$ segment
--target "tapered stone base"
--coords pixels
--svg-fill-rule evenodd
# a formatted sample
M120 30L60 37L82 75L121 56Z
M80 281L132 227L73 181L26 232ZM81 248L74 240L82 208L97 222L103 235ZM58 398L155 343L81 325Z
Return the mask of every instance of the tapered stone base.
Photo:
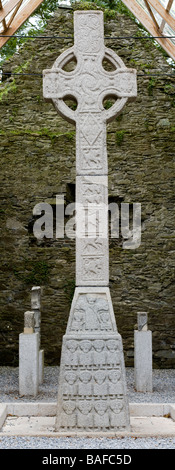
M105 432L112 431L129 430L130 425L128 401L127 398L124 359L123 354L122 340L117 330L109 290L108 288L91 288L86 287L84 288L76 288L70 314L66 333L63 339L60 370L56 424L56 430L61 432L70 431L82 432L89 431L101 431Z

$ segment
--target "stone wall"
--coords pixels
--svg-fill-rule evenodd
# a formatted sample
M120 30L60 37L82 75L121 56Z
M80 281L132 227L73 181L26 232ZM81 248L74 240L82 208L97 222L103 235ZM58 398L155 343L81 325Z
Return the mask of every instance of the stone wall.
M37 39L27 41L18 54L4 64L3 82L0 88L1 185L0 199L1 233L0 304L0 365L18 365L18 339L23 327L24 312L30 308L30 290L33 285L42 285L42 318L41 333L42 347L45 351L45 363L55 365L59 364L62 336L65 331L74 287L75 269L75 241L68 238L37 240L33 235L33 207L40 202L48 202L54 207L56 194L64 194L66 204L74 201L75 183L75 127L60 118L52 105L44 102L42 95L42 77L36 75L12 76L8 80L5 72L41 74L43 69L51 67L58 55L74 43L71 39ZM154 45L152 40L144 38L144 33L132 18L124 14L105 13L105 36L122 37L131 35L131 39L105 40L106 46L112 48L123 60L127 67L135 67L138 71L138 97L135 102L126 105L121 115L108 126L107 138L109 170L109 202L128 203L140 202L142 209L142 241L140 247L134 250L122 249L122 237L110 239L110 287L118 328L123 338L126 366L133 366L133 341L138 311L148 311L149 327L153 333L153 357L154 367L170 368L175 366L174 273L174 211L173 170L175 122L175 81L173 77L159 74L172 74L172 70L161 50ZM73 32L73 11L59 9L49 23L44 35L70 36Z

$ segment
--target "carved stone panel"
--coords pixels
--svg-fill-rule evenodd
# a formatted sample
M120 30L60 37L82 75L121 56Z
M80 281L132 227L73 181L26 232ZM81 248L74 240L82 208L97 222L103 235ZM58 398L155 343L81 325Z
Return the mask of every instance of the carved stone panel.
M80 287L76 288L72 304L69 318L66 332L69 333L77 332L78 333L86 333L96 332L96 334L101 336L102 333L111 332L115 332L117 331L111 299L110 294L108 288L100 287L96 288L90 287ZM112 361L112 359L115 354L116 343L113 344L109 342L108 344L106 361L108 359L108 354ZM100 354L102 341L101 343L99 339L98 346L96 354ZM86 347L88 347L89 343L86 343Z
M106 125L100 113L94 111L92 105L92 99L89 98L90 107L89 111L79 113L78 124L77 128L76 141L76 167L78 175L104 175L108 173L107 160L106 137ZM94 106L96 106L97 99L94 95ZM85 102L84 105L86 104L86 108L89 106ZM95 80L96 83L96 77Z
M126 397L124 365L121 337L117 332L111 336L108 334L104 335L103 339L99 339L93 334L88 334L88 339L82 334L73 336L66 334L63 341L62 360L60 374L60 382L58 400L57 427L61 431L101 431L106 432L110 430L118 431L129 428L129 418L128 405ZM115 351L115 360L112 354L110 362L109 353ZM71 361L67 360L71 353Z
M77 219L76 256L76 286L107 286L109 282L109 270L108 229L108 221L107 176L92 176L84 177L79 176L76 180Z

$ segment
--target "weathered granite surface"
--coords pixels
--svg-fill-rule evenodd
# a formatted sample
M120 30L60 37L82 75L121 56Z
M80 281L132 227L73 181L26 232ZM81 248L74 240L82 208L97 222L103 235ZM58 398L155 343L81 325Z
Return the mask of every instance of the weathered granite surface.
M76 124L76 160L79 164L76 170L76 285L70 313L71 323L63 338L60 366L60 378L58 390L57 411L55 427L57 431L77 431L101 430L105 432L121 430L130 428L129 407L126 389L126 382L122 339L117 330L108 286L109 282L108 214L107 210L108 202L108 192L107 163L103 175L96 169L95 176L89 173L89 168L84 169L83 155L88 149L88 160L90 169L92 164L92 157L96 163L94 154L98 153L98 161L103 169L106 158L106 123L108 118L113 119L121 112L128 99L137 97L136 70L126 68L119 57L108 49L107 54L115 64L116 68L114 72L106 72L101 64L106 52L104 45L104 19L102 11L74 11L74 46L59 56L51 69L43 70L43 96L54 104L61 117ZM116 102L109 111L104 109L103 102L109 93L116 97ZM70 110L63 100L68 96L77 99L78 105L76 111ZM74 72L64 71L64 64L71 62L72 56L77 60L77 66ZM90 253L92 242L95 247L101 247L101 253L97 255ZM81 211L77 210L77 204L81 207ZM94 222L96 235L94 239ZM83 169L84 175L79 177Z
M109 283L109 253L108 230L108 213L107 209L108 203L108 179L107 175L94 176L89 175L87 176L76 176L76 203L78 204L77 211L77 227L76 250L76 285L81 286L85 285L90 286L107 286Z
M152 333L150 330L146 331L142 331L134 330L134 365L135 385L135 389L140 392L152 392Z
M19 335L19 395L23 396L28 395L37 396L38 392L39 382L39 334L35 333L27 334L24 332Z
M142 244L137 250L122 250L122 238L109 240L110 290L119 332L123 339L126 366L133 366L134 350L134 326L137 321L137 311L148 311L149 325L153 339L153 363L155 367L172 368L175 364L174 279L174 165L175 100L174 81L173 76L140 76L146 74L173 73L161 51L149 40L140 38L143 34L136 23L126 15L117 13L105 16L105 36L137 36L137 39L105 40L105 45L112 48L122 59L127 67L138 68L138 97L134 105L129 103L117 120L108 124L107 131L109 181L109 202L140 202L142 206ZM1 228L0 309L1 330L0 341L0 364L5 365L18 365L18 337L23 328L23 316L25 311L30 309L30 290L33 285L42 285L41 326L41 345L44 350L46 364L59 364L62 336L65 332L74 285L75 271L75 240L65 239L36 241L32 233L32 211L37 202L47 202L55 206L55 195L61 193L65 195L66 203L74 201L75 186L75 129L73 125L62 120L48 103L44 102L42 96L42 76L15 76L3 82L0 88L1 180L0 208ZM40 40L28 41L20 53L4 64L4 71L42 72L45 67L51 67L58 55L73 44L73 40ZM59 35L69 36L73 31L73 16L71 11L58 10L45 32L49 36L59 31ZM110 105L110 98L105 106Z
M63 337L58 394L56 428L62 431L88 431L97 429L106 432L110 430L120 430L129 429L130 424L128 398L126 388L126 380L122 341L121 335L117 331L109 289L108 287L87 287L85 286L76 288L72 304L66 332Z

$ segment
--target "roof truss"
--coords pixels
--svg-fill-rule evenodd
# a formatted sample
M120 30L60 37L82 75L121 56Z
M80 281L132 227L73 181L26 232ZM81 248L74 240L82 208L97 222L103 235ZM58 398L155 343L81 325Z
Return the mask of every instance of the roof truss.
M166 8L162 5L166 0L122 0L127 7L143 25L152 36L156 37L156 40L173 60L175 60L175 10L171 7L175 7L175 0L167 0L167 4ZM0 48L7 42L10 36L12 36L37 8L41 4L43 0L0 0L0 34L5 37L0 37Z
M9 39L9 35L11 36L15 34L15 33L37 8L41 4L43 0L28 0L30 1L22 0L5 0L7 1L0 0L0 34L5 37L0 37L0 49Z
M134 15L143 25L147 30L150 34L156 38L156 40L172 59L175 60L175 19L170 13L170 9L172 8L174 0L169 0L165 9L162 4L159 0L145 0L141 1L133 0L122 0L127 7ZM156 13L158 13L159 21L156 16ZM168 33L166 32L168 28ZM168 38L165 36L169 36Z

